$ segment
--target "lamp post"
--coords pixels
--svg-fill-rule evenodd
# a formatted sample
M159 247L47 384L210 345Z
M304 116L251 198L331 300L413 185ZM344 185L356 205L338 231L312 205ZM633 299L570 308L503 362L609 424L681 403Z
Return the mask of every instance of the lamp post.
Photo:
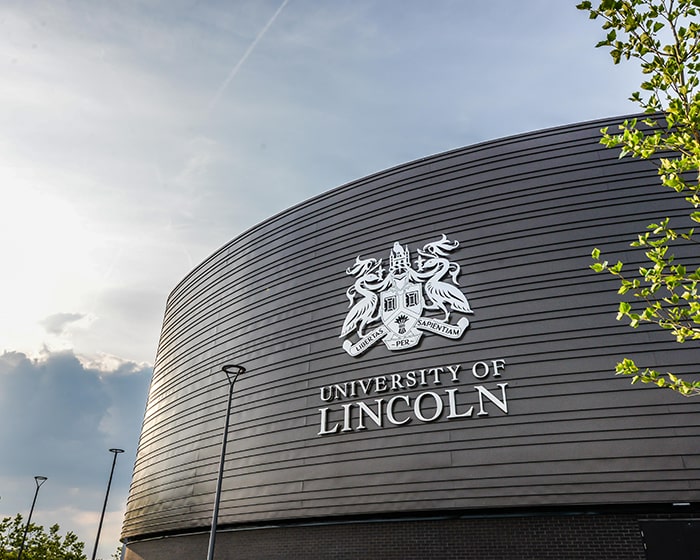
M36 487L32 503L27 521L18 553L17 560L21 560L25 543L26 538L30 524L33 512L37 498L39 490L42 485L48 478L44 476L34 476Z
M95 560L97 550L101 531L105 513L112 480L113 474L115 467L117 455L125 451L122 449L112 448L108 450L113 454L113 460L112 464L109 478L106 491L104 502L96 536L94 547L91 559Z
M207 555L207 560L213 560L216 536L220 498L225 460L226 449L229 427L230 412L232 400L234 384L238 376L246 371L245 367L238 365L224 365L221 370L226 374L229 385L229 389L225 420L222 441L214 504L211 529Z

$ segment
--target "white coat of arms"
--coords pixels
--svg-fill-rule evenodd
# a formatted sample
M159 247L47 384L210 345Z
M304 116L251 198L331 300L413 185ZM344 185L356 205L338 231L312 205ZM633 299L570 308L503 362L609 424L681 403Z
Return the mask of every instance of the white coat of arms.
M385 275L381 259L362 259L358 256L354 265L345 271L355 277L354 283L347 291L350 309L346 316L339 338L346 338L356 331L359 339L356 343L347 338L343 343L343 349L353 357L364 352L381 339L390 350L401 350L416 346L426 331L452 339L460 339L469 324L468 317L461 317L455 325L449 322L451 312L472 313L467 299L458 286L457 280L461 267L447 258L448 254L459 246L459 241L450 241L444 233L440 240L425 245L419 252L413 268L408 247L395 242L389 256L389 272ZM441 317L422 317L425 310L443 313Z

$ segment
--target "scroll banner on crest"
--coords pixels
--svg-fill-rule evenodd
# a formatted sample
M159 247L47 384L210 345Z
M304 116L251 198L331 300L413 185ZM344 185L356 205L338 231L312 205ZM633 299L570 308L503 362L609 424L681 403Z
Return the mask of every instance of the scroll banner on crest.
M343 349L351 356L356 356L362 353L386 336L389 332L387 328L382 325L371 332L362 338L357 343L353 344L348 340L345 340L343 344Z
M414 328L432 332L441 336L452 339L459 339L469 325L469 320L464 316L454 325L438 319L428 318L420 318ZM391 333L386 327L382 325L372 331L353 345L348 339L343 344L343 349L351 356L356 356L364 352L368 349ZM420 337L419 335L411 346L415 345ZM389 344L389 348L393 349L394 344ZM394 345L398 348L398 344Z
M450 339L457 339L461 337L463 333L469 325L469 321L467 317L462 317L455 326L442 320L430 318L420 318L415 328L426 330Z

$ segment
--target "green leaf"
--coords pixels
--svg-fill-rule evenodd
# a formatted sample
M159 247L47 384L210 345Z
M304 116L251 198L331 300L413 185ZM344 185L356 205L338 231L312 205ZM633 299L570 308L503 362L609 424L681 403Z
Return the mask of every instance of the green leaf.
M625 316L630 313L631 309L631 305L627 302L623 301L619 303L617 318L617 320L620 320Z

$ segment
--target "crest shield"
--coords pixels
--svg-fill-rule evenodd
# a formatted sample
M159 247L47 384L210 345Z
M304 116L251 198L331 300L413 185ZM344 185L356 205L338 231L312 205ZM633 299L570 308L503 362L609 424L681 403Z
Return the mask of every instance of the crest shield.
M397 282L380 294L380 316L383 324L389 332L388 336L384 339L385 344L391 349L411 347L418 343L422 333L416 329L418 322L421 317L425 303L421 284L405 280L401 282Z

